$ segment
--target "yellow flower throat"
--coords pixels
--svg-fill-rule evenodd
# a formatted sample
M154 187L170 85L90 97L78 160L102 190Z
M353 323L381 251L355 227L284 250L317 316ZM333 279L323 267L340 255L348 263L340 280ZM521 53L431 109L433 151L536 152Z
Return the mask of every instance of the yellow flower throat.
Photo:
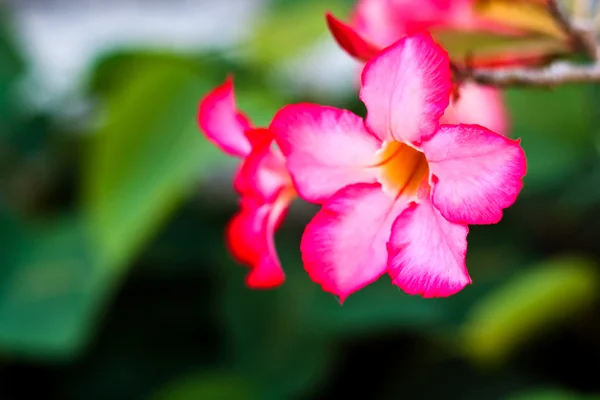
M402 194L410 196L416 194L418 190L429 175L429 167L425 155L421 152L410 146L403 143L394 141L395 142L384 142L383 146L378 152L380 157L377 165L379 168L378 181L382 184L383 191L398 198Z

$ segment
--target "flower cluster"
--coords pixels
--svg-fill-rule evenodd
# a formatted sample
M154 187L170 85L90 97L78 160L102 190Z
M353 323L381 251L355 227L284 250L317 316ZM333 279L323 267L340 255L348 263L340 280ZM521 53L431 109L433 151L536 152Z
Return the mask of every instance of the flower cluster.
M455 294L471 282L465 263L468 224L493 224L500 221L504 209L513 204L521 188L526 169L525 156L518 140L513 140L493 131L505 129L497 93L475 86L461 93L460 101L454 103L449 56L424 29L438 23L478 24L468 12L469 1L431 1L411 20L399 18L409 14L384 12L373 5L393 2L361 1L356 26L371 39L363 39L355 29L328 16L329 25L337 39L349 53L366 61L361 76L360 98L368 111L364 119L349 111L327 106L304 103L284 106L274 117L268 128L257 129L236 109L231 78L207 95L200 104L199 124L205 135L227 153L242 158L234 183L241 198L241 209L229 225L227 233L229 246L235 258L252 269L247 279L248 286L259 288L273 287L283 282L284 277L273 245L273 235L291 200L297 197L321 205L321 209L307 225L300 244L304 267L312 280L342 300L387 273L394 284L407 293L431 297L443 297ZM371 18L386 22L377 25Z
M232 79L228 78L222 86L216 88L201 101L198 114L199 125L209 139L227 154L242 158L234 183L235 188L241 198L240 210L227 227L227 241L231 252L238 261L251 267L251 271L246 280L247 284L253 288L272 288L284 282L284 276L275 249L273 235L283 218L291 201L297 196L282 154L278 149L272 146L274 137L270 130L262 128L253 128L248 118L236 109Z
M350 25L345 24L328 13L326 17L329 28L333 36L344 50L350 55L362 61L367 61L381 50L406 35L434 29L459 30L487 30L504 32L512 30L480 17L473 10L473 0L458 0L450 1L428 0L421 1L417 9L413 0L359 0ZM442 118L443 123L463 123L478 124L504 135L508 130L507 116L503 105L501 92L496 89L470 83L461 86L459 96L451 95L450 104ZM485 60L485 63L498 63L499 59Z

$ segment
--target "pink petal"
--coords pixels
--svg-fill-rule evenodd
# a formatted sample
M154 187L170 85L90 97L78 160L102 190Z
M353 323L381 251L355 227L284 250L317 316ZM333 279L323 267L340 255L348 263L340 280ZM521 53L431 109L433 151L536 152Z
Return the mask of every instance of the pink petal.
M262 235L255 233L261 232L268 213L268 207L260 208L259 206L253 207L247 206L241 208L239 212L233 217L227 227L226 232L227 243L229 250L236 261L242 264L250 266L254 265L260 257L260 253L262 240Z
M232 155L239 156L244 156L250 152L250 144L245 135L245 131L250 128L250 121L236 109L232 78L228 77L224 83L206 95L200 103L197 119L200 127L207 137L225 152Z
M396 12L397 7L396 5L397 1L383 0L358 0L352 21L352 26L354 26L359 34L363 37L382 48L386 47L392 44L400 38L406 35L405 25L402 21L402 15Z
M365 129L363 122L359 117L348 111L335 108L310 104L298 104L284 107L275 116L270 128L274 133L278 144L287 158L287 166L301 197L312 202L323 202L341 188L354 183L372 183L376 181L376 171L371 167L378 161L376 152L380 149L382 143Z
M380 46L386 47L402 36L436 28L466 30L493 30L498 28L496 24L481 20L474 11L474 0L418 0L418 8L414 0L360 0L356 8L355 23L362 35Z
M243 199L241 211L232 219L227 229L227 243L232 254L237 261L252 268L246 279L247 286L257 289L270 288L280 285L285 280L274 245L274 232L280 223L288 207L290 199L283 196L273 203L266 203L259 205L250 199Z
M274 288L282 284L285 280L285 276L278 260L275 256L268 256L261 259L248 274L245 281L248 287L255 289L269 289Z
M367 61L372 57L380 50L379 47L365 40L351 27L335 18L331 13L326 13L326 20L330 31L337 42L348 54L362 61Z
M421 204L414 203L397 218L393 225L390 240L387 246L389 254L389 267L388 271L394 283L407 293L414 295L419 294L426 298L450 296L463 289L466 285L471 283L465 264L468 226L449 222L434 208L429 200L424 200Z
M502 94L500 90L493 88L469 83L461 85L459 93L459 99L451 104L446 110L446 112L440 121L443 124L456 124L460 123L481 125L497 133L504 135L508 134L508 118L506 110L503 103Z
M392 223L406 205L384 194L379 184L355 184L342 189L324 204L322 208L306 227L301 243L302 256L305 268L313 281L322 285L323 290L339 296L342 302L353 292L376 280L386 271L387 255L385 244L389 237Z
M469 224L486 224L497 223L501 218L503 209L513 204L522 187L522 179L526 171L526 159L519 140L510 140L487 129L476 125L442 125L436 135L421 146L428 160L433 184L432 202L445 218L456 223Z
M259 202L273 202L283 187L292 187L291 177L287 171L284 158L279 149L273 146L273 135L268 129L253 129L246 132L249 139L252 144L252 150L249 155L245 158L235 178L234 185L237 191L244 197L253 197Z
M448 55L441 47L436 44L428 33L405 37L381 52L367 63L362 74L362 87L360 96L367 109L366 126L382 140L418 143L435 133L439 124L439 119L448 105L451 88L451 78Z

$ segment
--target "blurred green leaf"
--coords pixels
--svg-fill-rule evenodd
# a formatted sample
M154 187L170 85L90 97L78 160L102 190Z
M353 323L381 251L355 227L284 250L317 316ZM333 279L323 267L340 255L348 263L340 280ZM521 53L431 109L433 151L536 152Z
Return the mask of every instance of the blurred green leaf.
M586 85L563 85L555 88L539 89L511 89L506 91L507 98L516 131L533 131L537 134L544 135L544 138L566 144L574 141L579 144L589 137L590 130L594 125L591 120L591 116L595 111L595 106L591 101L593 87Z
M513 128L510 136L522 139L522 145L527 155L528 167L525 183L527 190L543 190L561 185L576 172L580 169L585 158L596 158L592 134L594 123L595 104L591 100L591 87L585 85L573 86L566 85L551 89L534 90L528 89L507 89L506 96Z
M4 119L13 117L15 116L10 114L16 111L13 102L13 96L11 92L13 85L20 76L25 71L25 64L17 48L14 44L10 29L8 25L6 16L2 14L2 5L0 5L0 125ZM6 128L0 130L0 135L6 130Z
M114 285L121 270L156 231L176 205L191 190L197 177L208 172L207 167L219 162L217 149L203 138L196 125L195 116L198 99L212 87L213 82L204 80L194 69L182 62L160 59L129 69L115 69L113 73L129 75L118 79L120 84L107 91L108 114L102 129L92 141L85 161L83 213L66 220L57 220L31 233L17 223L2 224L4 242L0 259L5 267L0 282L0 345L10 352L40 356L68 356L74 354L88 339L89 328L101 304Z
M218 74L212 70L205 81L192 64L180 59L158 57L145 59L126 68L122 64L110 70L115 76L115 85L106 87L107 115L102 128L91 142L83 176L84 201L82 219L76 214L70 222L59 221L39 232L18 234L23 228L12 223L3 237L13 238L13 242L3 244L4 274L0 294L0 345L12 352L36 355L62 356L72 354L86 342L88 329L102 301L116 281L117 274L152 235L186 193L193 189L193 181L217 161L217 150L204 139L196 126L195 117L198 99L214 84L209 78Z
M253 291L243 287L242 278L243 270L233 278L226 290L223 313L228 324L233 361L259 381L268 383L270 392L282 398L309 392L326 378L335 356L336 344L343 338L366 336L375 332L392 332L399 328L414 329L433 328L445 318L448 310L443 301L432 301L403 294L385 278L353 294L342 306L333 295L323 292L320 287L309 279L300 264L296 238L287 239L278 234L278 249L287 277L285 284L280 288L267 291ZM236 267L223 264L223 270Z
M150 398L153 400L242 400L265 399L258 391L256 387L244 377L225 372L213 371L193 375L179 379L163 388L155 395Z
M480 300L470 311L466 318L463 329L463 348L467 355L477 361L496 363L501 362L521 345L543 330L548 330L552 326L575 317L589 307L596 298L600 283L594 262L588 258L563 256L520 271L509 281Z
M104 95L111 95L129 85L129 81L136 75L138 71L162 66L169 66L175 68L180 68L190 72L194 70L195 66L193 60L188 57L178 54L170 52L148 51L126 51L110 53L99 59L92 72L88 82L88 87L90 91ZM205 72L214 73L214 71L203 71Z
M8 25L5 15L0 14L0 89L4 89L7 82L10 82L24 71L25 67L24 61L16 46L14 45L10 27Z
M150 63L136 70L127 81L108 97L108 113L106 121L90 151L85 176L85 214L90 223L95 242L110 265L122 265L152 234L165 219L173 208L192 188L192 184L200 172L208 172L208 167L215 164L217 151L214 146L204 139L198 130L195 119L197 104L200 97L210 89L210 82L203 81L198 73L190 68L182 67L181 63L160 62Z
M127 86L131 77L136 75L137 71L156 66L167 65L196 73L203 84L209 83L202 92L198 93L198 100L209 90L223 82L227 74L234 77L235 92L238 108L248 115L256 126L268 126L275 112L283 105L287 103L275 89L267 84L265 77L267 73L263 68L250 68L245 65L226 58L224 53L211 53L203 54L197 57L191 57L169 52L148 51L111 52L100 59L88 82L88 87L91 92L103 96L110 96L116 91L121 91L123 86Z
M595 165L590 171L580 174L564 187L563 194L559 200L563 204L572 212L580 212L593 205L600 203L600 165Z
M4 220L0 225L3 241L3 248L0 254L0 328L0 349L11 354L40 357L71 357L86 341L91 323L90 312L96 309L107 289L106 268L95 255L84 226L76 218L66 217L50 221L43 225L26 228L13 221Z
M447 309L441 301L406 295L389 281L388 277L383 277L376 282L364 288L351 296L341 306L334 296L323 292L318 286L311 282L311 295L304 294L302 301L305 305L305 325L313 326L315 330L323 330L319 334L330 335L357 335L377 331L393 330L399 328L421 328L429 326L435 326L443 320Z
M311 386L319 382L329 368L333 353L332 342L326 337L321 336L309 325L305 325L298 310L302 301L284 288L267 291L253 291L244 287L239 276L237 283L233 282L227 287L222 304L224 308L222 312L228 327L227 333L228 337L230 362L254 380L261 383L269 394L275 398L289 398L292 394L297 395L304 392L310 392ZM292 281L288 279L285 286L289 286Z
M595 122L600 120L600 107L592 106L591 119L593 122L589 128L588 135L592 138L593 146L590 145L594 152L594 157L590 157L590 161L584 164L580 162L583 168L589 166L589 169L583 170L572 177L566 184L561 187L561 202L573 211L582 212L588 208L600 203L600 129ZM592 105L600 104L600 90L596 84L591 89L589 101Z
M263 65L269 65L293 57L316 42L321 37L327 37L328 32L325 20L325 12L330 11L338 15L344 15L348 9L348 4L342 0L329 0L325 2L318 0L307 0L303 1L286 2L280 6L272 8L269 13L265 14L262 21L249 41L249 46L252 57Z
M507 400L590 400L599 399L600 397L599 395L583 395L577 394L567 390L561 389L539 389L528 391L514 395L508 397Z

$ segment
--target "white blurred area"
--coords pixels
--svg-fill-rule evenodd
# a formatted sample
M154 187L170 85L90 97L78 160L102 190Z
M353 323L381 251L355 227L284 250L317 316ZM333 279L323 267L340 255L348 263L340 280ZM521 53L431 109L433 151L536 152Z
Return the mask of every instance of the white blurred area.
M170 49L186 52L198 52L205 49L221 49L236 45L250 35L269 5L268 0L13 0L7 2L18 43L31 63L32 69L24 85L28 97L40 108L66 107L77 103L77 92L84 77L93 61L104 52L126 48ZM325 38L299 57L276 66L274 76L287 80L291 88L309 86L334 96L351 88L355 81L357 64L339 49L330 37Z
M225 1L203 0L173 0L155 1L123 0L119 1L85 0L15 0L9 3L17 39L33 68L28 86L37 88L37 101L43 104L72 96L92 61L102 53L121 48L158 48L197 52L202 49L228 47L238 42L251 32L258 17L265 5L265 0L229 0Z

